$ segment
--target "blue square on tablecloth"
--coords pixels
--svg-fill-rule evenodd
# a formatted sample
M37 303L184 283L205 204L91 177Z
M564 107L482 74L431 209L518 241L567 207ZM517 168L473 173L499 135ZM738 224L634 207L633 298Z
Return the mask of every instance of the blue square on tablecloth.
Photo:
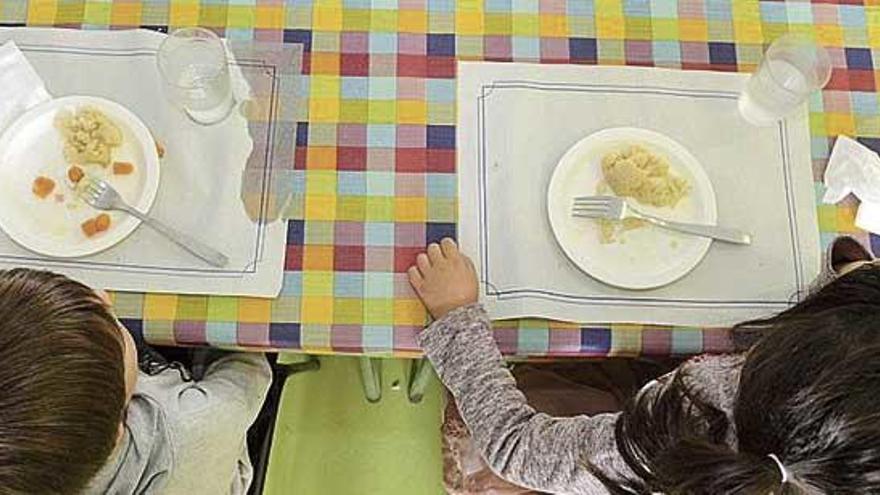
M649 0L625 0L623 4L623 12L626 17L640 17L649 18L651 15L651 8Z
M296 29L285 29L283 35L283 41L286 43L301 43L305 52L310 52L311 50L312 34L310 30Z
M367 194L367 187L365 174L363 172L343 171L337 171L337 191L339 195L358 196L362 196Z
M228 321L207 321L205 328L205 339L208 344L216 346L221 345L238 345L237 334L237 323Z
M308 123L304 122L298 122L296 130L296 146L308 146Z
M538 60L540 57L540 38L525 36L517 36L512 38L512 54L514 59L519 60Z
M304 220L288 220L287 245L302 245L304 240Z
M390 326L385 326L367 325L363 327L362 336L362 345L365 350L389 350L394 348L394 329Z
M427 125L427 147L430 149L455 149L455 127L450 125Z
M710 21L730 21L732 18L732 11L730 3L728 0L709 0L706 4L706 18Z
M360 99L364 100L369 99L369 79L366 77L350 76L341 78L341 94L342 98L351 100Z
M456 99L456 81L453 79L437 79L433 78L426 81L426 93L428 102L447 103L453 103Z
M297 323L270 323L269 330L269 339L273 347L284 348L300 348L301 332L301 326Z
M765 23L776 23L787 24L788 21L786 9L786 4L781 2L760 2L760 8L761 20Z
M587 327L581 329L581 351L591 353L606 353L610 350L611 342L611 330L606 328L595 328Z
M862 28L863 29L866 24L865 11L865 7L861 6L847 5L840 5L838 8L838 15L841 26Z
M595 62L597 59L597 43L595 38L571 38L569 41L569 54L572 61L588 61Z
M438 242L444 238L449 237L456 240L456 227L455 223L428 222L426 229L426 244L434 242Z
M428 198L452 198L456 197L457 191L457 180L455 174L451 173L426 173L426 187Z
M302 271L285 271L283 274L283 280L281 292L278 297L286 296L291 297L289 296L296 297L301 296L302 292Z
M873 92L857 91L852 91L850 94L853 112L860 115L876 115L880 112L880 108L878 108L877 94Z
M428 0L428 8L429 12L442 12L451 13L455 11L455 7L454 0Z
M390 222L366 222L364 230L364 241L366 246L382 247L395 246L395 238L394 223Z
M568 16L581 17L586 17L590 18L594 17L594 6L592 1L568 1L566 4L566 13Z
M681 47L679 41L659 40L654 40L652 43L652 57L656 66L679 66L681 63Z
M371 54L397 54L397 41L398 39L396 33L371 32L369 35L369 50Z
M448 56L454 56L455 54L456 43L454 34L433 34L429 33L427 36L427 55Z
M710 63L715 64L723 64L736 65L736 49L734 43L714 42L709 42L709 51Z
M350 298L364 298L364 273L352 272L335 271L333 284L335 297Z
M367 145L372 148L391 148L395 147L396 141L396 126L391 124L370 124L367 128Z
M788 22L792 24L804 24L808 25L813 24L814 21L812 7L811 3L788 3L785 5Z
M848 68L851 69L859 69L872 70L873 68L871 50L867 48L845 48L846 59Z
M510 13L512 5L511 0L485 0L485 11L493 13Z

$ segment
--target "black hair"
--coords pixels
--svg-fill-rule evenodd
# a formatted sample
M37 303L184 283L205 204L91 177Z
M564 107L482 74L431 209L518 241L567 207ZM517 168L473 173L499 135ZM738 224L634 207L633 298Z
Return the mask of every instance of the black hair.
M734 330L738 347L745 355L737 391L731 423L723 411L699 398L689 387L687 366L682 367L654 393L643 394L630 400L615 425L618 450L636 477L603 473L591 465L592 470L614 494L662 492L668 494L851 494L880 493L880 267L868 264L828 284L793 307L773 317L740 324ZM783 484L783 472L769 454L775 455L789 474L789 480ZM726 436L733 427L737 445L729 445Z

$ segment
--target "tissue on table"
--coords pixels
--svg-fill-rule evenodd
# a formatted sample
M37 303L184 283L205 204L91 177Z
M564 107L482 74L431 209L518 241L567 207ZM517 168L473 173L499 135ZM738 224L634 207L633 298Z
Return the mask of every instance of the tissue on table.
M849 137L839 136L836 141L824 175L824 182L827 189L822 201L829 204L839 202L849 194L853 194L861 201L855 221L857 227L875 233L880 233L880 157L873 151Z
M44 82L14 43L10 41L0 46L0 133L19 116L27 110L52 98L46 90Z

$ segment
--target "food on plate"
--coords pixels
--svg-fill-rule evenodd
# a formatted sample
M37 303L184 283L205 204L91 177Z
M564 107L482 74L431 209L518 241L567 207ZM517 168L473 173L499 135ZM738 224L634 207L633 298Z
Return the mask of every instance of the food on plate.
M164 158L165 154L166 151L164 146L157 140L155 140L155 145L158 157L161 158L159 159Z
M77 184L83 179L85 175L84 171L79 166L74 165L68 168L67 174L68 178L72 184Z
M134 165L128 162L113 162L113 173L116 175L130 175L134 170Z
M32 186L32 190L33 194L42 199L44 199L50 195L55 188L55 181L50 178L43 176L38 176L33 182Z
M92 237L99 233L107 231L110 227L111 223L111 219L109 215L105 213L101 213L95 217L90 218L81 224L81 231L88 237Z
M621 150L607 154L602 160L602 169L604 180L615 194L622 197L631 197L643 204L659 207L674 207L689 191L689 185L687 181L670 173L668 160L639 146L630 146Z
M81 229L83 233L84 233L86 237L92 237L98 233L96 218L90 218L81 224Z
M86 164L91 163L107 166L111 163L112 150L122 144L123 137L120 128L107 116L99 110L92 107L83 107L72 113L68 111L61 111L56 117L55 124L64 138L64 157L70 163Z
M103 232L109 229L111 221L110 216L105 213L101 213L95 218L96 226L98 232Z
M691 191L688 181L671 173L668 159L637 145L629 145L617 151L609 153L602 158L601 165L603 178L598 184L596 194L612 194L622 197L633 198L636 202L656 207L666 207L673 208ZM621 221L615 221L604 219L599 220L600 242L607 244L617 241L625 242L617 237L623 232L643 227L647 223L637 218L628 218Z

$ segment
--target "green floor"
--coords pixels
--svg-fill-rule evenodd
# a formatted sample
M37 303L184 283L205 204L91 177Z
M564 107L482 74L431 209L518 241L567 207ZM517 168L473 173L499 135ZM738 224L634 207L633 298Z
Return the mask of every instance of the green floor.
M382 401L371 405L364 399L356 358L338 357L321 357L320 371L303 373L289 377L282 396L264 493L272 495L311 495L384 494L429 495L442 494L442 467L440 430L442 402L439 383L433 377L422 403L411 405L406 396L409 360L382 360Z

